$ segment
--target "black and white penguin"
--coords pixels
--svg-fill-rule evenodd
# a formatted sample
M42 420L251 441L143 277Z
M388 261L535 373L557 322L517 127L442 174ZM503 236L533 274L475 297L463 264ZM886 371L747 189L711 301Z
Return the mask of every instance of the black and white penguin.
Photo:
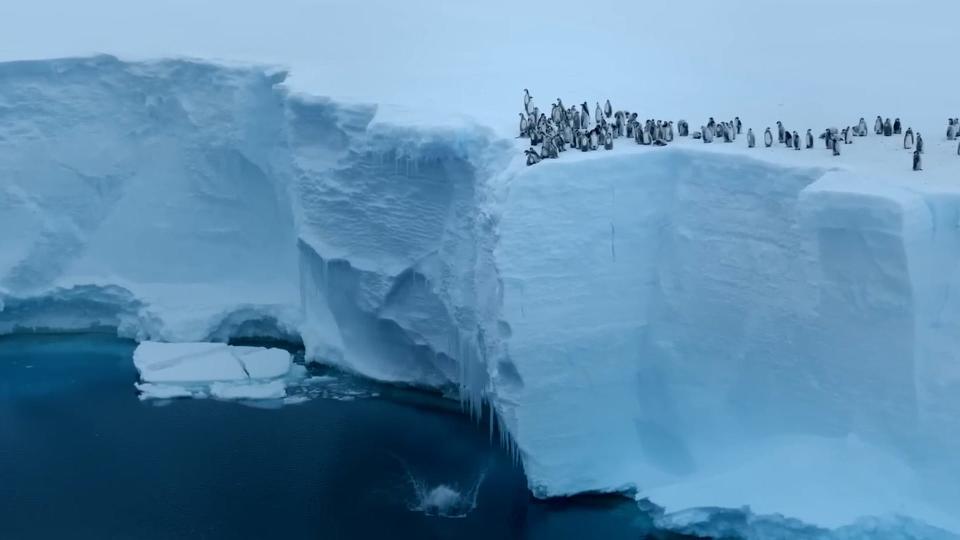
M921 154L919 148L913 152L913 171L922 171Z
M792 135L789 131L785 131L784 135L784 139L783 141L788 148L792 146Z
M588 106L586 102L581 103L581 129L589 130L591 122L590 119L590 114Z
M764 143L767 148L771 147L773 143L773 139L771 131L772 130L768 127L767 127L764 134Z
M582 130L579 134L579 146L582 152L588 152L590 149L589 136L585 130Z
M703 135L703 143L711 143L714 135L712 131L706 126L702 126L701 128Z
M726 123L721 123L721 130L724 142L729 143L733 142L732 135L733 129L730 125Z
M613 150L614 138L610 129L611 128L607 128L604 134L604 150Z
M852 144L852 140L850 132L851 130L849 126L843 130L843 136L844 144Z
M611 117L613 113L612 107L610 102L608 98L605 103L605 107L604 112L607 118L611 118Z
M674 130L672 121L667 121L665 128L665 142L672 142L674 139Z
M878 115L876 119L874 128L875 134L880 135L883 133L883 122L882 117Z
M540 156L534 149L530 148L525 151L526 157L526 162L527 166L530 166L540 162L542 158Z
M755 137L752 131L752 128L748 128L747 137L748 148L754 148L755 146Z
M523 113L519 113L520 118L519 131L520 133L519 138L529 137L528 128L528 123L526 118Z
M801 149L800 140L799 134L795 131L793 133L793 145L794 149L798 151Z
M912 149L914 144L914 136L912 128L908 128L905 133L904 138L904 149Z
M736 118L735 116L736 133L738 134L742 133L742 123L738 116Z
M921 135L918 131L916 134L916 149L920 154L924 153L923 146L923 140Z
M890 118L887 118L883 126L883 132L884 136L892 136L893 132L893 127Z
M832 150L833 156L839 156L840 154L840 150L839 139L838 137L834 137L833 139L832 137Z
M532 97L529 92L528 89L524 89L524 94L523 98L525 111L528 115L533 113L533 102Z
M589 149L592 151L599 149L599 133L600 127L596 127L590 131L589 140Z
M893 129L894 136L895 135L900 135L902 132L902 126L901 122L899 118L896 118L894 122Z
M785 129L781 121L777 121L778 131L778 142L780 143L784 143L785 141Z
M685 137L689 136L689 126L686 120L681 119L677 124L678 128L678 135L681 137Z
M951 141L956 139L957 134L957 126L950 119L949 121L947 131L947 140Z
M806 133L806 149L812 149L814 146L814 139L812 133L812 132L809 128Z
M595 115L594 119L597 125L601 124L601 120L603 117L603 112L599 103L597 101L595 111Z

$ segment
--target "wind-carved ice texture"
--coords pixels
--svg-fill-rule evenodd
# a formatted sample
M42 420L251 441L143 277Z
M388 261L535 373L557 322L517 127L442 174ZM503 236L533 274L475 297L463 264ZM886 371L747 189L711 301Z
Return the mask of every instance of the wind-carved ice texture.
M795 152L679 140L665 149L618 145L614 151L572 155L526 168L520 148L470 123L287 93L282 72L180 61L131 63L99 57L0 64L0 332L106 327L141 340L185 342L251 337L302 340L308 358L377 379L456 392L477 419L490 407L490 428L521 461L536 496L615 491L635 492L672 512L690 507L750 507L758 515L781 513L824 527L845 526L862 516L900 514L957 531L960 434L960 191L948 173L956 155L930 138L923 182L893 166L905 161L891 142L871 136L845 148L843 161L818 150Z

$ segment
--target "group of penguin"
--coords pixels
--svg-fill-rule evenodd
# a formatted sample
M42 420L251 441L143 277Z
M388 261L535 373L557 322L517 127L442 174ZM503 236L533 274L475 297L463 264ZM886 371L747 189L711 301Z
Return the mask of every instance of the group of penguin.
M637 113L622 110L614 111L608 99L602 108L598 102L592 117L586 102L567 109L559 98L552 106L549 117L535 106L528 90L523 91L524 112L520 113L519 138L529 138L531 146L525 152L527 165L533 165L545 159L555 159L569 147L586 152L602 148L609 150L613 148L614 140L623 137L634 139L637 144L659 146L665 146L674 140L674 125L672 121L653 120L639 121ZM742 131L742 123L738 116L729 122L717 122L711 117L699 131L690 132L688 123L684 120L677 122L677 135L701 140L710 144L715 139L721 139L726 143L733 142ZM903 132L899 117L893 121L877 116L874 126L874 134L888 136L904 134L904 149L913 149L913 171L922 171L923 138L918 131L915 136L910 126ZM858 124L841 129L828 128L818 136L835 156L840 156L840 144L852 144L852 137L864 137L869 134L865 118L860 118ZM814 135L808 128L802 143L800 133L785 128L782 122L777 121L777 142L795 150L814 148ZM951 141L960 139L960 118L948 119L947 139ZM764 145L769 148L773 145L773 133L768 126L764 133ZM756 138L751 128L746 133L748 148L756 147Z
M653 120L639 121L637 113L622 110L614 111L608 99L602 108L598 102L592 116L586 101L579 106L567 108L559 98L552 106L549 117L537 108L528 90L524 89L524 112L520 113L519 137L530 139L531 147L526 150L527 165L533 165L544 159L554 159L569 148L586 152L603 148L609 150L613 148L614 140L623 137L634 139L637 144L663 146L674 140L674 126L672 121ZM686 136L688 129L686 123L682 121L678 125L679 136Z

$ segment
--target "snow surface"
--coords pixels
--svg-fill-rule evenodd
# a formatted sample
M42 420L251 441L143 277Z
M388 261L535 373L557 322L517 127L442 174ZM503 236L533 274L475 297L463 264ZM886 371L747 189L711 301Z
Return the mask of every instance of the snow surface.
M337 101L291 92L278 70L177 60L132 63L103 57L0 64L0 227L17 233L0 235L0 332L107 327L142 341L174 342L163 356L139 353L144 395L282 396L280 362L246 363L262 354L223 346L229 338L255 336L304 341L307 357L385 381L458 388L475 411L486 398L516 445L535 495L631 490L674 512L697 506L750 507L760 515L778 513L834 529L869 515L902 515L960 532L960 462L960 296L960 189L956 146L943 140L942 110L906 123L925 134L924 172L914 173L899 137L858 139L836 159L819 144L815 150L747 149L743 136L732 144L681 141L664 149L619 143L613 152L566 153L560 159L525 168L520 143L463 118L425 117L407 109ZM778 119L740 117L758 133ZM856 111L844 124L883 111ZM177 348L176 342L218 342Z
M166 399L180 397L199 397L210 396L220 399L280 399L286 396L286 380L291 370L291 354L285 350L272 348L231 346L220 343L173 343L141 342L134 353L134 364L140 375L141 382L137 386L142 398Z

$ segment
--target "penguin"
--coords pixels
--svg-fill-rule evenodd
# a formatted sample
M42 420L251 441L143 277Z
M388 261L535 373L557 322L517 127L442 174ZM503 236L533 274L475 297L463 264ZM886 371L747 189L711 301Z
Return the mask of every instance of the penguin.
M523 96L525 112L529 115L533 112L533 102L532 97L527 89L525 87L524 92L524 98Z
M960 154L960 144L958 144L958 148L957 152L959 156Z
M799 134L795 131L793 133L793 145L794 149L798 151L801 149L800 142Z
M832 137L832 148L833 156L839 156L840 154L839 138L834 137L833 139Z
M595 127L594 129L590 131L589 138L589 149L592 151L599 149L599 127Z
M534 149L530 148L525 151L526 156L526 162L527 166L530 166L540 162L542 158L540 156Z
M748 148L754 148L755 146L755 137L752 131L752 128L748 128L747 137Z
M843 130L843 136L844 144L852 144L852 141L850 133L850 128L849 126Z
M876 119L874 128L875 134L879 135L883 133L883 122L881 116L878 115Z
M721 124L722 128L722 133L723 139L725 143L729 143L733 142L732 138L732 134L733 128L725 123Z
M528 124L526 118L523 113L519 113L520 119L519 129L520 133L519 137L522 138L528 137Z
M951 120L948 126L947 131L947 140L951 141L955 140L956 136L956 127L954 123L953 125L952 120Z
M552 159L557 159L559 155L558 149L554 142L553 138L548 138L544 143L543 151L540 156Z
M814 139L812 133L812 132L809 128L806 133L806 149L812 149L814 146Z
M604 112L606 117L609 118L612 116L613 112L611 104L608 98L605 103L605 108Z
M905 133L904 138L904 149L912 149L914 142L914 135L912 129L908 127Z
M893 133L893 129L892 124L890 118L887 118L884 124L883 129L883 135L888 137L892 135Z
M595 114L595 122L599 125L601 122L602 117L603 119L603 112L600 106L599 102L596 103Z
M825 141L825 147L828 149L832 149L833 145L833 141L832 140L833 138L831 129L828 128L825 132L823 136L823 137Z
M784 142L788 149L792 146L792 136L790 132L785 130L784 139L782 142Z
M764 134L764 139L765 147L769 148L770 147L771 147L773 143L773 139L772 135L771 130L768 126Z
M923 140L921 135L918 131L916 134L916 151L920 153L924 153L923 146Z
M665 138L666 142L673 142L674 138L674 134L673 123L672 121L668 121L666 125Z
M700 131L695 131L690 134L691 139L697 140L702 139L702 132Z
M785 130L781 121L776 121L778 128L778 142L780 143L784 143L785 141Z
M582 152L588 152L590 149L589 141L589 137L585 131L581 131L579 135L579 146Z
M707 128L706 126L702 126L701 128L703 135L703 143L711 143L713 139L714 135L712 131Z
M913 156L913 171L922 171L921 154L918 144L918 149L914 151Z
M581 115L580 113L581 121L581 129L588 130L590 129L590 114L587 103L583 102L581 105Z
M613 137L609 127L604 135L605 142L604 147L605 150L612 150L614 142L613 141Z
M736 130L736 134L740 134L742 131L742 123L738 116L735 119Z
M893 133L894 135L898 135L902 134L902 126L901 122L899 118L896 118L894 122L893 129Z
M687 121L681 119L678 123L678 135L681 137L687 137L689 134L689 127Z

